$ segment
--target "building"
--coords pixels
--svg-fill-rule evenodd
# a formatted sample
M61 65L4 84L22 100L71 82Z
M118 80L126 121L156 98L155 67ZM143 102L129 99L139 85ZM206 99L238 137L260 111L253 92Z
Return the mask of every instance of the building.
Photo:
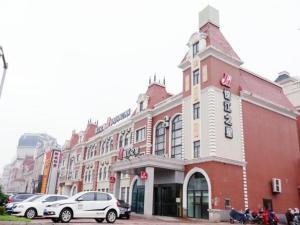
M112 192L119 198L131 203L133 212L147 215L180 216L208 219L216 221L223 219L224 211L233 207L239 209L257 209L265 207L282 214L290 207L300 207L299 184L300 186L299 168L300 158L298 128L299 113L284 93L281 85L266 79L242 67L242 61L221 32L219 24L219 15L217 10L209 6L199 13L199 30L192 34L188 42L188 50L179 66L182 71L182 92L175 95L168 94L164 81L160 83L154 76L146 91L138 96L136 108L133 112L129 109L115 116L108 118L106 122L100 125L89 121L85 130L77 133L73 132L71 139L63 146L58 185L59 193L72 195L80 191L98 190Z
M43 192L52 193L56 192L56 184L57 172L51 176L51 180L49 188L46 182L48 182L48 173L45 174L45 164L50 160L54 160L54 154L52 158L53 151L60 151L60 147L57 143L55 138L43 133L24 133L19 139L17 149L17 156L15 160L10 164L6 167L10 169L2 176L5 175L7 182L5 189L8 192L29 192L36 193L42 192L42 188L44 182L44 187ZM51 157L47 162L47 152ZM57 168L52 170L52 166L48 172L57 170ZM44 174L47 177L43 179Z

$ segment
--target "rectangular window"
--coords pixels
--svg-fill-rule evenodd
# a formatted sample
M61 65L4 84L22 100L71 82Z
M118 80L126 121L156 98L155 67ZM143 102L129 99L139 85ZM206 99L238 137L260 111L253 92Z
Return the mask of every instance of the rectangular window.
M263 206L264 208L270 210L268 211L273 211L272 199L263 199Z
M139 104L140 113L141 112L144 110L144 102L142 100Z
M199 42L197 42L193 44L193 57L194 57L198 54L199 50Z
M194 158L199 158L200 156L200 141L195 141L194 144Z
M226 210L231 209L231 200L229 198L225 198L224 201L224 205L225 209L228 209Z
M129 191L130 187L125 188L127 189L126 192L126 201L128 204L129 200Z
M194 71L193 72L193 85L195 85L199 83L199 69L198 69Z
M121 198L120 196L121 200L124 200L125 202L125 198L126 188L125 187L121 187Z
M136 132L136 142L139 142L145 140L145 126L144 128L138 129Z
M196 120L194 119L199 119L200 117L200 103L199 102L194 104L193 105L193 119Z

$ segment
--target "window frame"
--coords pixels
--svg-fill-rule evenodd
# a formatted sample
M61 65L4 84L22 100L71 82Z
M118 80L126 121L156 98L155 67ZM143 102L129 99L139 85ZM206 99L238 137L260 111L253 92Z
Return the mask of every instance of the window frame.
M142 127L141 127L135 130L135 143L138 143L146 140L146 126ZM143 134L144 134L142 138L141 139L140 141L138 138L138 132L143 130L144 131Z
M197 102L193 104L193 120L196 120L200 118L200 102Z
M182 159L182 137L183 139L182 132L182 114L178 114L172 119L171 128L171 149L170 154L172 159L173 158L177 159L176 156L177 155L181 155L180 159ZM174 137L176 132L179 132L177 131L181 131L180 140L181 140L180 145L173 143L180 137ZM178 122L176 121L175 121L179 116L180 118L181 125L180 129L175 129L176 125L174 124ZM175 154L175 149L180 146L181 146L181 149L180 154Z
M193 71L193 85L196 85L200 83L200 73L199 69L197 69Z
M192 47L193 59L199 52L199 41L198 41L194 43L193 43Z
M163 121L162 121L158 123L155 128L155 145L154 145L155 147L154 154L160 156L165 154L166 146L165 147L166 141L166 130L164 126L163 127L164 123ZM163 148L158 150L158 146L161 144L163 144ZM162 129L163 131L163 133L161 134L159 134L159 130ZM163 137L162 141L158 142L159 138ZM162 154L157 154L158 152L162 152Z
M193 154L194 158L200 158L200 150L201 144L200 140L196 140L198 141L194 141L193 144ZM195 154L196 148L197 146L197 154Z

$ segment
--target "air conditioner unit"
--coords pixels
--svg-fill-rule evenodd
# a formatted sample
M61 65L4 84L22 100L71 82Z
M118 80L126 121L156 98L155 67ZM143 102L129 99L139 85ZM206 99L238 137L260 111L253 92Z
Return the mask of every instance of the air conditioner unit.
M165 128L169 127L169 122L168 121L163 123L163 127Z
M280 193L282 192L281 179L276 178L272 178L272 191L275 193Z

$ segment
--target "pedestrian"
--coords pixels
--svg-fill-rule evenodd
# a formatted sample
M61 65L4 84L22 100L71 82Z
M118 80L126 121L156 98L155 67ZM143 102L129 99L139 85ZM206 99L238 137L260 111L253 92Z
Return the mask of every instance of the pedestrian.
M293 210L290 208L289 208L286 213L285 216L286 216L287 224L288 225L293 225L294 215L293 214Z

